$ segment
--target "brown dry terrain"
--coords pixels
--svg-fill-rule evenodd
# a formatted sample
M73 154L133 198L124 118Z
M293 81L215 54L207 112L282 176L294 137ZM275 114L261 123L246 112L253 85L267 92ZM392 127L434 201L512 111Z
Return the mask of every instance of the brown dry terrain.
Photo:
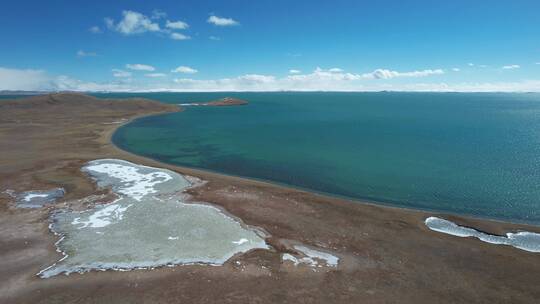
M0 195L0 303L537 303L540 298L540 255L505 246L490 245L475 239L453 237L428 230L423 222L428 213L347 201L265 183L172 166L129 154L118 149L110 143L110 135L120 124L139 116L175 111L179 108L145 100L102 100L78 94L55 94L11 101L0 101L0 191L11 189L18 191L64 187L68 194L55 208L61 208L73 200L97 193L95 185L79 171L85 161L101 158L119 158L147 165L167 168L207 180L204 186L190 190L196 199L219 205L247 224L263 228L273 236L267 240L274 250L257 250L232 259L223 266L184 266L125 272L105 271L41 279L34 274L62 257L55 250L56 237L48 231L48 215L55 207L36 209L15 209L8 195ZM309 267L281 263L280 256L292 241L327 249L342 258L338 269L325 268L315 271ZM459 223L497 234L521 229L539 232L538 227L446 216Z

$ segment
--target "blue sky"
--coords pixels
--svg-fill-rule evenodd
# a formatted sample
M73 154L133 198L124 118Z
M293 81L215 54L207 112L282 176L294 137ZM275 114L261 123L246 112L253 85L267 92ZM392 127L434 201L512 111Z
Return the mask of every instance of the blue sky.
M239 1L232 1L10 1L2 4L0 15L0 89L149 91L158 90L196 91L241 90L383 90L540 91L540 0L493 1L388 1Z

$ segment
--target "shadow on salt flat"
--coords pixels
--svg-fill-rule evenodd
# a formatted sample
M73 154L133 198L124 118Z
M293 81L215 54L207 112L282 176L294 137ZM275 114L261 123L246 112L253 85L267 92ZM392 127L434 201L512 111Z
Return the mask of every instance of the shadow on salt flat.
M493 244L504 245L508 245L523 250L531 252L540 252L540 234L525 231L514 233L507 233L506 236L491 235L471 228L460 226L450 221L435 217L428 217L425 221L426 226L430 229L439 232L461 237L475 237L482 241Z

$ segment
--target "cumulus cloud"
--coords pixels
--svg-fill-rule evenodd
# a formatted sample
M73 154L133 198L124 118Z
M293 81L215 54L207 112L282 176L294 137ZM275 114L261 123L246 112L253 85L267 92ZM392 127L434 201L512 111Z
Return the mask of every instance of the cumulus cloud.
M167 20L165 25L167 28L179 30L186 29L190 26L188 24L182 21L171 21Z
M444 71L441 69L436 69L434 70L430 69L418 71L406 72L399 72L386 69L378 69L370 73L362 74L362 77L368 79L389 79L399 77L424 77L432 75L437 75L444 74Z
M239 25L239 22L238 22L231 18L226 18L220 17L213 15L211 15L207 20L207 22L213 24L217 26L232 26Z
M170 36L171 39L176 40L187 40L191 39L191 37L180 33L171 33Z
M80 50L76 52L78 58L79 57L93 57L97 56L97 53L93 52L88 52L81 50Z
M93 26L89 28L89 31L94 34L98 34L103 32L102 31L100 27L98 26Z
M332 68L327 71L334 73L339 73L343 72L343 70L339 68Z
M174 69L170 72L177 73L182 73L189 74L193 74L198 72L199 71L195 69L187 66L180 66L175 69Z
M130 72L118 69L112 69L113 75L114 77L121 78L127 78L132 76L132 73Z
M520 65L512 64L514 65L506 65L501 68L503 69L519 69L520 67Z
M147 77L156 78L162 77L164 77L167 75L163 73L149 73L144 75Z
M452 68L452 71L457 72L461 71L460 70L460 68Z
M110 18L105 18L105 22L107 27L112 30L116 31L125 35L130 35L148 32L159 32L161 29L159 25L151 20L150 18L138 12L127 10L122 12L123 18L119 22L115 24L114 20Z
M398 91L491 92L495 91L502 92L540 92L540 79L535 79L512 82L465 82L461 83L429 82L415 82L419 75L432 75L423 71L403 72L384 70L383 75L391 75L391 78L375 78L371 73L359 74L343 72L333 72L319 68L310 73L304 74L293 74L278 78L272 75L254 74L248 74L235 77L215 79L169 78L163 73L149 73L144 76L156 78L151 81L143 79L132 79L129 71L117 69L112 70L113 74L117 79L100 83L96 82L81 81L64 75L58 76L52 76L41 70L23 70L4 68L0 67L0 90L38 90L53 91L62 90L85 91L145 92L162 91L279 91L283 90L300 91L374 91L389 90ZM397 75L410 75L408 80L396 80ZM185 71L189 70L179 67L179 71Z
M299 74L286 76L288 81L296 82L299 86L301 82L322 85L325 83L345 81L355 80L359 80L364 77L361 75L350 73L338 72L327 70L317 67L312 73L306 74Z
M246 75L240 76L233 78L225 78L213 80L198 80L187 78L174 79L176 86L186 91L262 91L273 90L277 80L274 76L255 74L248 74Z
M126 68L128 69L140 71L153 71L156 69L152 66L143 64L126 64Z
M289 72L291 74L300 74L301 72L300 70L294 69L290 69Z

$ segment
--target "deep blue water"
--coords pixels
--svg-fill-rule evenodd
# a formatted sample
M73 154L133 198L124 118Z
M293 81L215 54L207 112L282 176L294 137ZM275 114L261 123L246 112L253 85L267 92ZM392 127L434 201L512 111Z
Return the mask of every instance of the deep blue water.
M365 199L405 207L433 210L530 223L540 224L540 94L434 93L381 93L160 93L138 94L95 94L110 97L147 97L170 103L210 100L227 96L239 97L249 101L250 105L235 107L189 107L183 112L139 119L119 129L112 138L118 146L129 151L170 163L277 182L350 198Z

